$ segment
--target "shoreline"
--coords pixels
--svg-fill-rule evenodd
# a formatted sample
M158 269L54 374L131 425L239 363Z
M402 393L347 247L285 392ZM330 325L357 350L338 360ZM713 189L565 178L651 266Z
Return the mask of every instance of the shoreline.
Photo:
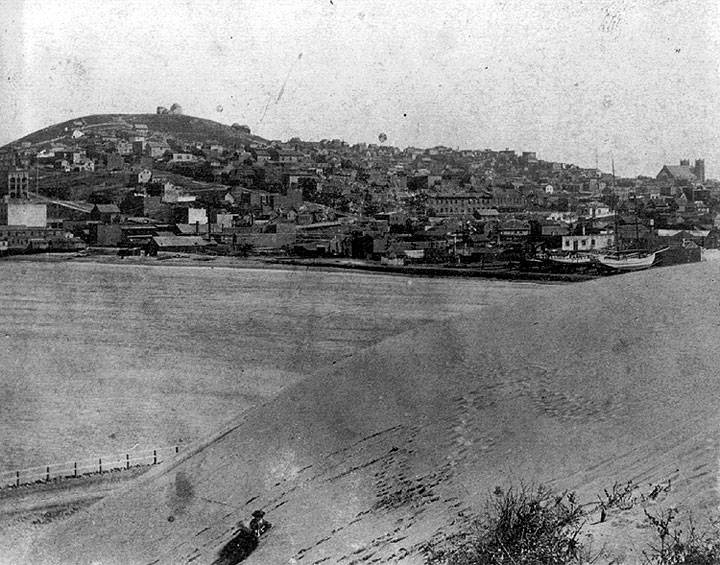
M508 269L482 269L471 267L451 267L435 265L411 265L397 266L357 260L339 259L269 258L244 258L225 256L213 256L185 254L162 257L130 256L122 257L105 248L82 256L75 253L44 253L21 255L9 255L1 258L2 261L44 263L61 263L65 262L158 267L198 267L295 271L299 270L328 271L355 271L367 274L432 278L474 278L515 282L533 282L541 284L563 284L595 280L599 276L576 273L554 273L523 271Z

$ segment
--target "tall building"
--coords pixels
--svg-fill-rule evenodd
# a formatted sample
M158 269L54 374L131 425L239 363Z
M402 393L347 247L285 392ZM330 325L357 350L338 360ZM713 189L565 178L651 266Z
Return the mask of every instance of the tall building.
M699 182L705 182L705 164L704 159L696 159L695 162L694 171L693 171Z
M681 158L679 166L669 165L665 165L657 175L657 180L667 181L673 184L682 182L687 183L705 182L705 163L703 159L696 159L694 167L690 167L690 160Z
M47 224L47 204L34 202L30 199L29 186L30 181L28 170L10 170L7 174L7 192L0 203L0 225L7 226L20 226L45 228Z
M7 188L9 197L14 198L29 198L29 186L30 180L28 170L10 170L7 174Z

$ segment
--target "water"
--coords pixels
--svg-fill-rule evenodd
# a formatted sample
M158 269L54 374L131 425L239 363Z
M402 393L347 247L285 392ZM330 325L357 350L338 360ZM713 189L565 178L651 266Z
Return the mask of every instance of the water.
M119 452L188 442L209 433L235 415L317 369L391 336L434 320L479 311L488 304L506 301L516 295L539 292L537 285L478 280L410 278L348 272L291 271L73 263L5 262L0 267L0 471Z

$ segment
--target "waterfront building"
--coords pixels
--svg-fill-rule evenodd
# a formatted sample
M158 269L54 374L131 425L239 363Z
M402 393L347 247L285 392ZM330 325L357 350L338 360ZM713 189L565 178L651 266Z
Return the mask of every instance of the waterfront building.
M13 199L6 197L4 201L0 202L0 225L5 226L19 226L45 228L47 224L47 206L43 203L37 203L24 199Z
M562 236L562 249L565 251L587 251L611 248L614 244L614 234L610 233L601 233L597 234L567 235Z

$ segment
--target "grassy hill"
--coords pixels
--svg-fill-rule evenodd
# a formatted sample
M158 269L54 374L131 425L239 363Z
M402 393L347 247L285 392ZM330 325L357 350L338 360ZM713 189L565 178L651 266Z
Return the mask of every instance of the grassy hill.
M212 140L227 146L245 143L252 141L261 142L267 142L263 138L236 130L230 126L210 120L185 115L163 114L98 114L73 119L47 127L27 135L5 146L13 145L23 142L29 142L35 146L68 137L74 129L80 129L87 133L101 129L131 129L134 124L146 124L150 134L158 134L171 137L181 141L201 141Z
M132 486L55 525L20 562L39 563L214 563L237 532L236 524L261 507L275 526L246 563L423 563L420 547L427 540L451 534L478 511L495 486L521 481L577 491L579 501L592 501L601 490L628 480L644 486L668 485L607 521L588 521L582 539L599 553L596 563L639 563L651 533L644 514L675 506L702 521L718 508L717 476L720 447L719 304L709 299L718 289L718 262L649 271L576 285L547 287L536 298L519 298L485 310L481 316L452 319L400 334L307 378L264 404L235 418L226 428L141 478Z

